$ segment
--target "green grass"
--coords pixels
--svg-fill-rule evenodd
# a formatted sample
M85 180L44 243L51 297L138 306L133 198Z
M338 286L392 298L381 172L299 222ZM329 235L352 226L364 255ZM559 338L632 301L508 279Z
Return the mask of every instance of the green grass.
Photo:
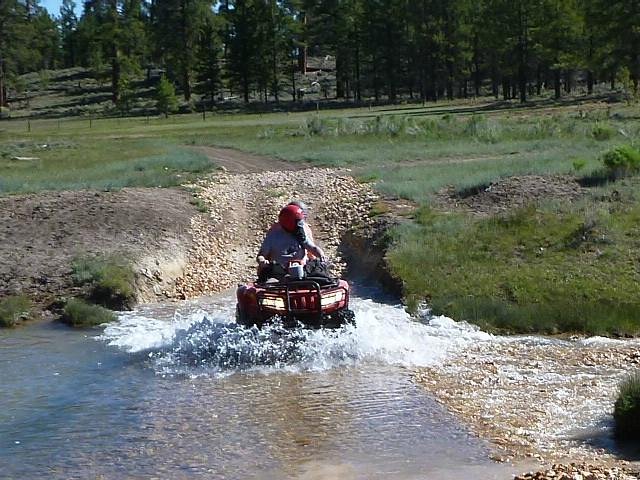
M88 303L83 299L72 298L67 301L62 314L61 321L75 327L83 328L96 326L114 321L117 319L116 315L111 311L101 306Z
M620 385L617 399L614 406L615 435L620 439L636 441L640 439L640 372L635 372L627 377Z
M604 204L594 211L592 201L579 206L533 206L515 211L508 216L476 219L461 215L445 215L425 209L418 212L415 224L401 229L396 234L396 242L388 257L394 273L403 279L407 296L414 304L426 298L436 314L446 314L458 320L467 320L490 330L522 333L535 332L551 333L574 332L587 334L640 335L640 287L635 255L640 238L640 204Z
M195 174L210 170L213 165L205 156L197 152L160 141L133 139L110 140L106 139L75 139L62 141L32 141L10 142L0 144L0 193L20 193L55 190L94 189L109 190L132 186L152 187L177 185L189 180Z
M26 296L20 295L15 295L0 299L0 327L14 327L21 321L29 318L32 307L32 303Z
M92 302L111 309L120 310L130 309L136 302L135 283L135 274L131 266L122 259L114 257L83 257L75 260L72 265L72 276L75 286L87 286L87 296Z

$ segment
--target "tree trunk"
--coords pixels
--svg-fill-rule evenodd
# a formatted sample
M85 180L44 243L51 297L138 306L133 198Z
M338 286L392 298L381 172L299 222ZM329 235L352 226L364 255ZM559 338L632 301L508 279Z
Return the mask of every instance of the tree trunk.
M360 55L360 51L359 46L356 46L355 55L355 70L356 68L355 74L356 78L355 79L355 97L358 102L362 101L361 100L361 78Z
M296 88L295 67L295 63L293 58L292 57L291 72L292 96L293 102L296 102L297 96Z
M555 94L554 96L556 100L561 98L561 73L559 69L555 69L557 70L554 70L554 90Z
M337 51L336 58L336 98L345 98L345 90L343 74L343 61L341 53Z
M271 7L272 51L272 87L275 103L279 103L279 92L278 69L278 51L276 37L275 12L276 4L274 0L272 0Z
M476 97L480 96L481 81L480 72L480 61L479 48L478 44L479 42L477 33L474 37L473 63L474 67L474 89Z
M616 74L615 70L610 73L610 86L611 90L615 90L615 86L616 82L615 83L616 77L615 79Z
M570 94L572 90L572 74L571 70L567 70L565 73L565 93Z
M119 91L120 84L121 66L120 64L116 47L114 44L114 48L116 51L112 59L112 100L115 105L120 101L120 89Z
M594 80L594 76L592 71L588 69L587 74L587 91L589 95L593 94Z
M190 100L192 92L191 85L191 79L190 70L186 64L183 67L183 83L184 97L186 101Z
M510 90L511 90L509 78L505 76L502 80L502 84L503 98L505 101L510 99Z
M526 63L522 62L519 67L518 77L518 86L520 97L520 102L525 103L527 99L527 80ZM515 94L514 97L515 99Z
M0 56L0 107L2 107L6 106L7 102L6 93L5 78L4 67L4 61Z
M248 72L246 72L246 66L243 71L242 80L243 96L245 104L249 104L250 87L249 83Z
M306 43L298 48L298 58L297 56L298 64L298 69L303 75L307 75L307 48ZM303 30L306 30L307 20L306 12L301 12L301 22L303 26Z

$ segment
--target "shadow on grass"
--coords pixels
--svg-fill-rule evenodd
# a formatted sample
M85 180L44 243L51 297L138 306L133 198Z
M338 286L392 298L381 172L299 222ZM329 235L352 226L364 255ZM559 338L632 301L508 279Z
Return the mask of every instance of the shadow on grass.
M548 299L543 303L518 304L499 298L475 296L453 296L446 298L433 298L432 303L433 312L437 315L446 315L457 320L464 320L477 325L486 330L502 333L528 334L533 333L551 334L566 333L576 333L590 336L599 335L618 337L637 336L640 332L640 303L611 302L606 299L585 300L560 297L553 299Z

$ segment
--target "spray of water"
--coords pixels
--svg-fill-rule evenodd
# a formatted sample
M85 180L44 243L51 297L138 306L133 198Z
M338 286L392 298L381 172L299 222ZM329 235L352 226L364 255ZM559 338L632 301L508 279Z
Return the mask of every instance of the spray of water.
M356 323L337 330L286 329L278 322L260 329L242 327L233 322L233 301L185 314L176 314L172 320L163 320L138 312L123 314L118 322L106 327L100 339L129 352L146 352L157 370L164 373L209 374L223 374L247 369L265 371L277 369L308 370L324 370L338 366L355 365L363 361L405 366L424 366L439 363L471 342L486 341L492 337L465 323L459 323L445 317L430 317L426 314L418 319L411 318L401 306L392 306L355 298L351 301L356 315Z

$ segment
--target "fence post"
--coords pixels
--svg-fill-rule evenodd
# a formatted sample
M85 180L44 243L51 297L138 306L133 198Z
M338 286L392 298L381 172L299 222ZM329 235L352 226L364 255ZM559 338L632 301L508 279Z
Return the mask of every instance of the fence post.
M30 119L28 119L27 124L27 131L30 132L31 132L31 126Z
M89 127L91 130L92 126L92 119L90 116L89 123Z

